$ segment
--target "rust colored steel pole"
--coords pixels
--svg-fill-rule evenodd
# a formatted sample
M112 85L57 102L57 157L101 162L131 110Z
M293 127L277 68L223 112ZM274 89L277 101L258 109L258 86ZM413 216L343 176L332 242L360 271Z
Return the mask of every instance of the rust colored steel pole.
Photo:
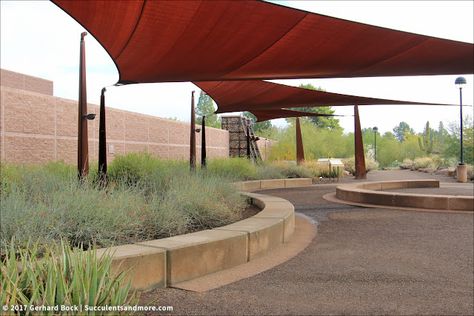
M358 106L356 104L354 107L354 130L355 152L355 179L366 179L366 174L367 174L366 170L364 150L360 121Z
M206 168L207 160L206 162L207 157L206 146L206 135L205 133L206 129L205 116L202 116L202 120L201 141L201 169L205 169Z
M303 145L301 128L300 123L299 117L297 117L296 120L296 157L297 165L300 165L305 160L304 155L304 149Z
M88 152L88 125L86 117L87 113L87 104L86 81L86 73L85 50L85 44L84 37L88 34L85 32L81 33L80 50L79 77L79 90L78 113L78 173L78 177L81 179L88 174L89 169Z
M106 142L106 121L105 100L105 96L106 88L101 89L100 106L100 110L99 133L99 149L98 166L98 170L99 178L102 184L106 186L107 180L107 165Z
M195 112L194 99L194 95L195 91L192 91L191 100L191 111L190 142L190 169L191 171L195 171L196 165L196 137L195 132L196 134L195 121Z

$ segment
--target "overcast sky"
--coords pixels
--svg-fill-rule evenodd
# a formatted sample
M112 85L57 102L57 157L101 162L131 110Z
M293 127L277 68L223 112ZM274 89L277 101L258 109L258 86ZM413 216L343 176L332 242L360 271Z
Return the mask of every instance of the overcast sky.
M1 68L44 78L54 81L54 94L60 97L77 100L78 87L79 40L82 27L53 4L47 1L1 1ZM309 11L389 28L472 43L474 43L473 0L461 1L282 1L278 3ZM309 83L321 87L327 91L373 97L442 103L459 103L459 91L454 84L455 76L419 76L415 77L380 77L376 78L280 80L276 82L294 85ZM199 89L190 83L158 83L111 87L107 93L107 106L164 117L175 117L183 121L189 121L190 91ZM427 119L436 128L440 120L447 123L459 120L459 107L366 106L360 108L362 128L377 126L382 132L389 131L401 121L405 121L417 131L422 131ZM101 87L113 85L118 79L118 73L112 61L105 51L92 36L88 35L86 41L87 85L89 102L98 104ZM473 105L473 75L463 75L469 83L463 88L463 103ZM353 131L353 117L340 118L342 125L347 132ZM336 114L352 114L352 107L337 107ZM465 108L465 113L472 116L472 108ZM281 126L282 120L273 122Z

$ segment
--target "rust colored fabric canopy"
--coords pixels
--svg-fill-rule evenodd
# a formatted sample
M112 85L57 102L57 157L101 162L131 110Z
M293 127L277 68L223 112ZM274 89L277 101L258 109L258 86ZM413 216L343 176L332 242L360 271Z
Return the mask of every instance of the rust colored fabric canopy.
M276 109L272 110L264 110L260 111L256 110L249 111L256 116L258 122L269 120L282 118L299 117L327 117L342 116L340 115L328 114L309 112L299 111L284 109Z
M213 1L145 0L125 1L53 0L54 3L75 19L97 39L113 59L119 71L119 84L186 81L305 78L462 74L473 74L473 44L466 43L403 32L364 24L307 12L260 1L241 1L227 0Z
M341 94L307 89L258 80L247 80L243 81L211 81L193 82L200 88L213 98L218 106L216 113L220 113L242 111L249 111L253 113L255 111L269 111L295 107L363 105L450 105L445 104L418 102L384 99Z

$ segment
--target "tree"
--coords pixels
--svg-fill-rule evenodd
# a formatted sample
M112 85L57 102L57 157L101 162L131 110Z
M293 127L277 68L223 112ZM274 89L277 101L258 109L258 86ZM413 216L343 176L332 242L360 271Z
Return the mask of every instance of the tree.
M251 119L254 124L253 127L254 132L257 134L257 133L261 134L270 129L271 129L272 125L270 121L269 120L261 122L257 122L256 123L257 119L252 113L248 112L244 112L244 116Z
M403 142L405 140L405 136L407 133L412 134L416 133L414 131L406 122L403 121L399 123L399 125L394 128L393 131L395 135L399 142Z
M309 117L304 120L307 120L314 124L317 127L325 129L342 129L339 124L339 120L333 117ZM325 114L334 114L335 112L331 107L327 106L317 106L313 107L305 107L293 108L291 109L307 112ZM320 87L317 88L310 84L300 84L299 87L311 90L325 91Z
M433 145L434 131L430 128L429 121L427 121L425 127L424 132L422 133L420 138L418 138L419 145L421 150L425 152L429 155L433 152Z
M206 115L206 126L220 128L220 123L218 117L214 112L215 112L214 102L210 96L201 90L198 102L196 108L196 112L197 116L196 120L197 124L202 124L202 117Z
M470 164L474 164L474 125L472 116L468 116L463 119L463 135L464 157L464 162ZM447 136L446 147L443 156L447 157L451 157L459 159L460 155L460 129L459 122L452 122L448 125L449 135Z

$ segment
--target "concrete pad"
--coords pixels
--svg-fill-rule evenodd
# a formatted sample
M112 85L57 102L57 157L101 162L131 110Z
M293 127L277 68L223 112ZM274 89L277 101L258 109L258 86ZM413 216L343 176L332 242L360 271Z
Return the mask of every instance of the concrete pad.
M261 188L262 190L267 189L285 188L285 179L273 179L271 180L261 180Z
M253 217L242 221L215 229L215 230L224 231L246 232L248 235L248 260L251 260L280 245L284 240L284 220L277 218L259 218Z
M171 285L235 266L244 263L248 261L247 236L247 232L231 231L227 231L214 229L162 239L144 242L139 244L145 246L166 249L167 253L167 284Z
M292 179L284 179L284 187L287 188L297 187L310 186L312 185L312 178L296 178Z
M131 281L132 288L139 290L147 290L158 287L166 287L166 251L162 249L153 248L130 244L107 248L98 249L96 253L100 256L107 253L113 256L112 267L112 272L115 273L126 272L126 279Z

